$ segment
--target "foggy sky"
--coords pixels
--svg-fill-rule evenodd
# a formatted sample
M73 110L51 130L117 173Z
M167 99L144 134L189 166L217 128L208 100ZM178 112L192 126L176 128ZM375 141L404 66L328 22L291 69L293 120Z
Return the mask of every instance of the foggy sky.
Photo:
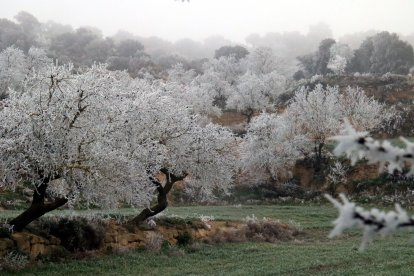
M367 31L371 29L391 31L406 35L414 32L414 0L259 0L192 0L188 2L170 0L19 0L0 0L0 18L7 18L12 19L19 11L23 10L32 14L42 22L50 20L65 24L70 24L76 28L82 26L92 26L101 29L106 36L112 35L120 29L142 36L156 36L173 41L182 38L187 37L197 40L202 40L209 36L218 34L237 42L244 42L245 37L252 33L264 34L270 32L298 31L305 34L308 30L308 26L320 22L324 22L330 25L336 38L351 32Z

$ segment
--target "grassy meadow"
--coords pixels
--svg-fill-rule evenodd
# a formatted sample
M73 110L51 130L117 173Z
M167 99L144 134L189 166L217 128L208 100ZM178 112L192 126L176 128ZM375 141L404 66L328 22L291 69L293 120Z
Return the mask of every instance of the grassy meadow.
M297 225L304 229L304 234L292 241L274 244L266 243L231 243L215 245L198 244L183 248L166 248L159 253L142 250L115 253L104 256L83 256L81 260L68 260L61 262L49 262L45 260L44 264L24 269L17 274L22 275L414 275L414 249L409 233L402 232L395 236L377 240L364 252L357 251L361 238L361 233L354 231L332 240L326 237L331 228L331 221L336 217L336 210L329 205L315 206L213 206L187 207L171 207L166 214L187 217L203 215L209 215L221 220L240 220L253 214L259 218L266 217ZM132 214L134 210L128 209L119 211L123 214ZM2 212L2 216L7 216L9 212Z

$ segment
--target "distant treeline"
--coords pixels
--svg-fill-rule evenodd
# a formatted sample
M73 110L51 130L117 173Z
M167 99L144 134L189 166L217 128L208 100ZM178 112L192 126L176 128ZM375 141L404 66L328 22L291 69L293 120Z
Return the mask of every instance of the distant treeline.
M94 62L107 63L110 70L127 70L132 77L137 77L150 74L156 77L164 77L166 71L172 68L174 64L181 63L187 69L192 69L196 72L202 72L202 64L209 58L234 55L238 58L246 56L253 48L262 47L270 47L284 62L285 66L289 66L292 73L296 71L295 78L300 78L333 73L370 73L383 74L388 72L400 74L407 74L414 64L414 58L412 44L414 40L414 34L400 39L397 34L371 31L346 35L336 41L332 39L332 32L328 25L321 23L310 26L309 31L305 36L299 32L269 33L264 35L252 34L246 37L246 45L240 45L220 36L213 36L199 42L186 38L173 42L156 37L142 37L123 31L119 31L113 36L105 37L99 29L92 27L82 27L75 29L71 26L50 21L43 23L28 12L21 11L14 17L14 21L7 19L0 19L0 51L10 46L14 46L27 53L32 46L43 48L49 57L60 63L72 62L75 67L90 67Z

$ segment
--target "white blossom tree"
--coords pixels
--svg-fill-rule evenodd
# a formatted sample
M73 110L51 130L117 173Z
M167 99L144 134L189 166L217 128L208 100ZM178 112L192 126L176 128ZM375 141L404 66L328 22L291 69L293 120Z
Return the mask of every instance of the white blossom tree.
M27 74L33 71L36 72L40 72L45 69L50 65L52 64L52 59L48 57L45 50L40 48L32 47L31 47L28 52L26 56L26 74Z
M232 177L237 167L235 146L237 141L227 129L214 125L206 125L190 106L184 105L174 92L161 83L144 80L132 80L125 72L109 72L102 64L75 75L71 66L51 66L42 73L35 74L25 81L23 91L12 91L2 111L2 123L0 127L0 170L6 188L14 189L18 183L26 182L33 185L34 194L31 206L10 222L15 231L19 231L36 218L67 203L83 202L103 207L117 208L119 201L139 207L148 206L156 195L158 199L156 206L145 208L133 221L137 223L167 208L167 195L176 181L184 180L191 191L207 199L213 195L212 190L227 192L232 183ZM167 179L164 186L158 178L163 173Z
M272 49L268 47L258 47L251 52L245 59L245 65L247 69L253 73L258 75L267 74L280 69L280 59L277 57Z
M340 75L344 74L346 70L348 65L351 61L353 57L353 52L351 48L346 44L338 43L334 43L330 48L330 56L327 68L333 71L335 74Z
M204 82L198 84L196 79L191 85L186 88L183 100L188 104L186 105L191 105L194 112L201 115L206 117L211 116L218 116L222 114L222 110L216 104L217 94L215 94L215 90L210 83Z
M178 63L174 65L173 65L171 69L168 70L168 76L170 81L178 83L182 85L188 85L194 79L196 75L195 71L191 69L187 70L185 69L183 64L182 63Z
M122 145L132 149L136 145L150 145L150 150L143 155L138 151L132 159L146 167L145 171L156 189L157 199L156 204L145 209L131 221L135 223L139 223L152 216L164 210L168 206L167 195L177 181L185 181L186 189L206 199L211 198L214 190L227 193L232 184L232 178L237 168L236 149L237 140L230 131L222 127L211 124L205 125L198 115L194 113L191 106L183 106L181 100L176 97L173 90L166 90L161 86L139 82L135 84L133 97L124 112L126 124L118 133L120 139L124 141ZM166 180L163 184L160 178L162 174Z
M146 193L146 183L140 174L136 174L128 164L113 154L110 162L103 162L102 156L110 156L113 151L112 145L115 141L112 136L114 125L123 123L118 117L118 110L115 103L124 84L122 80L125 76L109 72L103 66L95 66L80 74L73 74L71 65L51 66L42 72L29 77L24 83L22 91L10 91L10 98L6 99L6 106L1 110L2 120L0 128L0 171L3 175L2 179L7 188L12 189L21 182L31 183L34 191L31 207L9 222L18 232L36 218L71 201L81 200L107 207L114 207L119 200L127 200L142 205L149 200L148 195L153 188L149 185ZM132 187L141 192L130 200ZM53 180L59 180L58 185L51 185ZM104 140L106 147L101 148ZM118 166L121 162L125 166Z
M237 86L228 97L226 107L231 109L235 109L245 116L247 120L248 125L255 111L265 110L271 106L270 100L265 93L265 84L262 79L255 74L248 72L239 78Z
M286 79L274 71L266 74L258 75L249 71L238 79L238 83L236 87L229 96L227 102L227 108L232 108L237 110L247 118L247 124L249 124L254 113L258 111L263 111L276 105L278 97L285 91Z
M323 151L327 138L334 135L341 129L343 122L342 118L347 117L360 128L374 130L387 125L396 115L395 110L386 108L385 104L380 103L374 99L366 96L362 89L348 87L342 94L337 86L333 87L329 86L325 88L319 83L314 89L310 91L303 87L296 92L291 102L285 112L290 121L298 133L305 135L313 144L313 149L316 159L316 168L318 168L322 159Z
M164 91L168 91L168 93L180 101L180 105L191 107L193 113L201 115L207 118L208 116L221 114L221 110L215 103L216 99L219 95L220 88L214 86L218 83L206 81L206 78L199 76L195 77L194 73L178 68L174 68L174 72L171 76L171 78L164 83L158 83ZM181 70L181 73L176 73Z
M24 52L14 47L9 47L0 52L0 99L5 98L7 94L9 88L17 88L16 86L24 79L25 75L26 62Z
M218 59L211 59L203 64L203 74L199 76L194 80L193 85L198 85L206 92L203 92L214 97L214 105L221 109L225 108L228 97L232 94L234 89L237 84L238 77L244 73L245 71L240 61L233 56L225 57L227 56L223 56Z
M339 55L333 55L335 56L331 56L329 62L327 66L327 68L331 70L337 75L343 75L346 69L348 62L348 61L346 58Z
M392 124L398 124L400 120L400 117L393 106L388 107L383 103L378 102L374 97L369 97L365 94L364 90L358 87L355 88L347 87L341 96L341 110L340 112L344 118L348 118L357 129L370 131L381 130L385 131L394 127Z
M6 97L9 89L21 90L23 82L30 74L44 70L48 66L52 63L51 59L47 57L45 51L39 48L30 48L27 55L24 54L22 50L11 46L0 52L0 100Z
M193 79L190 85L189 94L194 95L193 99L194 107L203 113L210 115L219 115L219 111L225 109L234 109L242 113L247 119L248 124L254 113L260 111L273 107L277 102L278 97L285 91L286 79L279 71L283 67L279 59L270 48L259 47L246 57L242 59L237 59L233 56L223 56L218 59L211 59L203 64L203 73ZM204 107L201 103L205 103Z
M277 72L278 74L288 78L292 76L296 69L296 66L291 63L285 56L281 56L279 51L276 52L274 49L267 47L256 47L250 54L244 58L241 62L246 70L252 71L254 73L259 75L266 74L273 72Z
M220 78L232 86L236 84L237 78L245 72L245 69L241 63L233 56L227 57L223 56L218 59L211 59L203 64L204 74L211 72L214 72L218 74Z
M255 175L259 172L264 172L269 174L273 179L277 179L280 175L284 175L302 155L301 149L306 147L306 144L309 142L304 135L297 135L289 121L285 115L263 113L254 118L247 128L247 132L240 147L241 163L243 169Z
M278 97L285 92L286 86L286 79L281 73L283 66L280 59L276 56L271 48L263 47L258 47L251 52L248 56L240 61L241 65L246 71L244 74L240 74L235 83L234 89L229 91L226 108L235 109L245 116L247 120L247 124L249 124L255 112L264 111L273 107L277 104Z

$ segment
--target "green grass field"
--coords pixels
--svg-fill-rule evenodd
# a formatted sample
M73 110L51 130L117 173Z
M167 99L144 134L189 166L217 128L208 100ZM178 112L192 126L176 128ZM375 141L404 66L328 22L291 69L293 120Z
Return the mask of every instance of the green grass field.
M211 215L217 219L236 220L242 219L249 215L255 214L258 218L265 217L276 219L286 222L293 221L300 224L305 231L304 235L293 241L275 244L263 243L251 243L208 245L203 244L197 247L178 249L167 249L159 253L150 252L141 250L104 256L91 257L81 260L71 260L60 263L48 263L21 271L20 275L414 275L414 248L409 233L402 232L395 236L377 240L369 249L362 253L357 250L361 239L361 234L355 231L332 240L326 237L331 227L330 222L336 217L336 210L329 205L319 206L263 206L232 206L170 207L166 215L188 216ZM131 208L120 211L124 214L133 214ZM3 212L3 216L8 215Z

